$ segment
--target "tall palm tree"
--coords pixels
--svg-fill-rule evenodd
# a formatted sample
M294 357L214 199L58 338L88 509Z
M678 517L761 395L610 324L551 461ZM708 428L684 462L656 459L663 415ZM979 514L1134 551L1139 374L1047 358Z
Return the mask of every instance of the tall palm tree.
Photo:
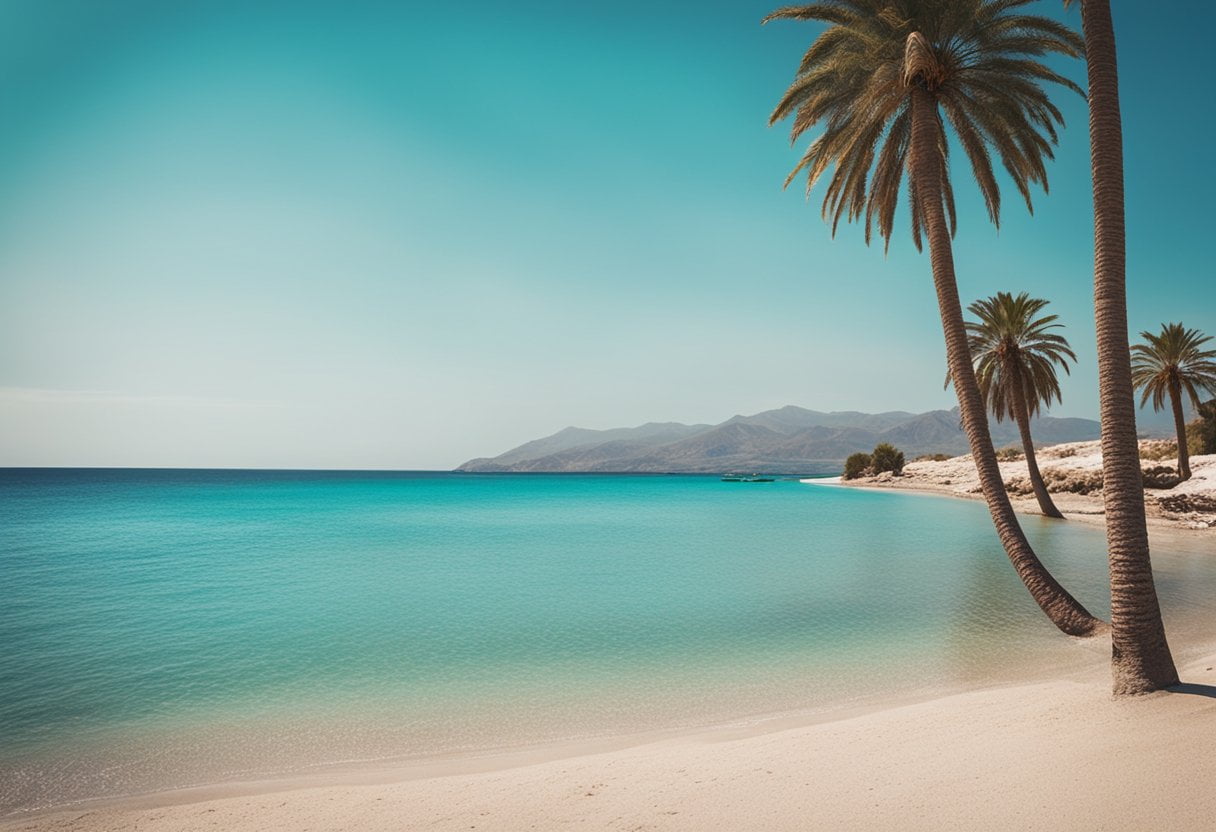
M1056 366L1069 373L1068 360L1077 361L1065 337L1051 331L1060 327L1055 314L1037 317L1048 304L1048 300L1032 298L1025 291L1016 296L1000 291L995 296L972 303L968 308L979 321L968 321L969 348L981 394L986 406L999 422L1008 417L1018 425L1032 488L1043 514L1055 518L1063 517L1049 495L1038 467L1030 427L1030 418L1038 414L1042 405L1050 407L1052 400L1062 401ZM947 373L946 386L952 377Z
M1166 637L1152 573L1135 418L1135 403L1131 375L1125 283L1125 227L1122 136L1115 37L1109 0L1081 0L1081 17L1086 49L1095 240L1094 288L1105 514L1111 593L1112 678L1115 695L1147 693L1178 683L1178 676Z
M1200 346L1213 339L1194 329L1185 329L1181 323L1163 324L1160 334L1141 332L1141 337L1148 343L1132 345L1132 379L1135 389L1142 390L1141 407L1151 398L1154 412L1163 409L1167 395L1172 407L1179 449L1179 474L1184 481L1191 478L1182 395L1185 390L1193 407L1199 408L1201 391L1216 393L1216 350L1203 350Z
M1047 18L1013 13L1025 0L827 0L779 10L764 19L818 20L830 24L805 53L794 80L772 115L771 124L793 115L792 139L796 140L816 124L824 130L810 146L786 182L806 171L808 191L832 167L822 210L834 230L843 216L850 221L864 219L867 243L874 225L889 246L904 170L908 171L912 236L918 249L927 238L950 370L959 399L961 415L987 504L1003 547L1036 602L1063 632L1088 636L1104 627L1045 568L1027 541L1006 494L990 438L984 405L973 370L954 271L951 240L956 224L953 193L947 170L947 122L953 128L978 184L992 222L999 222L1000 192L993 171L994 153L1030 207L1030 185L1046 183L1045 160L1050 159L1061 115L1039 84L1043 81L1081 90L1037 59L1049 53L1080 56L1083 42L1072 30Z

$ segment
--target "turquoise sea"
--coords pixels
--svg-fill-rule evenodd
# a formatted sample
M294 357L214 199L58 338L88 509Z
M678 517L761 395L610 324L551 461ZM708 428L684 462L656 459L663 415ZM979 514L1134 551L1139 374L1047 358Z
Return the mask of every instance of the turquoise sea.
M1057 635L1023 590L997 543L983 505L966 501L815 486L794 481L733 484L702 476L508 475L419 473L0 469L0 814L99 797L361 764L391 764L429 756L723 723L742 723L913 694L927 695L1105 662L1105 647ZM1183 659L1211 642L1210 602L1216 595L1216 560L1196 548L1155 553L1158 583L1176 653ZM1059 577L1095 612L1107 612L1104 538L1099 528L1026 517L1027 532Z

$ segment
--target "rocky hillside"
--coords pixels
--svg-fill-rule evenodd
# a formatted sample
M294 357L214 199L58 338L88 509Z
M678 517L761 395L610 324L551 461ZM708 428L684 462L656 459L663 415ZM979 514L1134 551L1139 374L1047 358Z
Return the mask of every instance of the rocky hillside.
M599 472L667 472L712 473L731 471L795 474L836 473L849 453L871 450L878 442L890 442L904 451L908 458L931 453L960 454L968 450L957 412L941 410L917 414L897 411L875 414L855 412L821 412L789 406L748 416L738 415L716 425L687 425L679 423L650 423L636 427L597 431L571 427L490 458L473 459L456 469L464 471ZM1034 421L1032 430L1037 440L1045 444L1093 439L1098 437L1098 422L1084 419L1043 417ZM1010 423L991 424L994 442L999 446L1018 443L1017 428Z

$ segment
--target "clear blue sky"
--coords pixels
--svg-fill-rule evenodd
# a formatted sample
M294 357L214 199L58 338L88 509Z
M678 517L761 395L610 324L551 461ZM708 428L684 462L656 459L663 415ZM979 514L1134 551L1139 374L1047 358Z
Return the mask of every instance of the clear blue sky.
M843 227L834 241L799 187L779 188L798 153L766 119L817 29L807 24L757 25L771 2L480 3L8 0L0 6L0 464L446 468L573 424L599 428L656 420L711 421L791 403L818 409L921 410L954 405L941 387L944 354L926 256L916 254L902 229L889 254L864 246L859 227ZM1178 319L1216 335L1216 301L1210 245L1216 172L1212 159L1215 9L1195 0L1160 11L1139 3L1116 3L1125 110L1132 330ZM1057 415L1096 415L1092 321L1090 195L1084 101L1059 90L1068 125L1033 221L1007 188L1001 233L988 226L961 164L955 168L961 215L956 254L964 300L1006 289L1050 297L1080 357ZM1038 10L1080 23L1047 0Z

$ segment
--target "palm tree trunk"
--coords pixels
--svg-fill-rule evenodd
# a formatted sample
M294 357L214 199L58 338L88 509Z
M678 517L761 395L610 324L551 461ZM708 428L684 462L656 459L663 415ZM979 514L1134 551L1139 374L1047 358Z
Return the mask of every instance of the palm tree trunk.
M1029 424L1029 410L1024 393L1020 369L1015 364L1008 368L1015 380L1012 389L1015 418L1019 431L1026 459L1031 486L1043 514L1051 518L1063 519L1063 515L1055 505L1048 492L1038 466Z
M1151 568L1135 417L1126 308L1123 158L1115 40L1109 0L1081 0L1082 24L1086 42L1095 228L1095 262L1094 283L1105 509L1111 589L1112 675L1115 695L1146 693L1178 683L1178 677L1165 634Z
M1170 384L1170 394L1178 444L1178 458L1180 478L1184 481L1190 479L1192 474L1189 464L1189 451L1187 445L1186 428L1182 400L1181 386L1177 378L1172 378Z
M1093 616L1060 585L1038 559L1022 531L1005 490L988 429L987 417L973 369L955 277L951 241L942 202L942 161L936 105L929 93L918 85L913 87L910 175L916 189L930 251L933 276L945 336L948 365L959 400L962 421L979 474L981 486L1000 541L1020 578L1049 619L1063 632L1077 636L1093 635L1105 628L1103 622Z

